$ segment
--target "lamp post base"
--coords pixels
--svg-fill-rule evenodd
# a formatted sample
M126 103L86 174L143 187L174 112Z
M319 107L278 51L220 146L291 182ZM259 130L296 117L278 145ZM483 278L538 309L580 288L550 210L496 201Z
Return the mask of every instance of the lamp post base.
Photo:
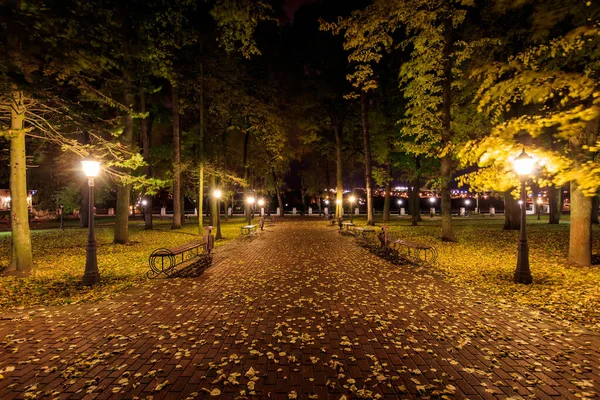
M82 282L83 286L92 286L100 282L100 276L98 272L92 272L88 273L86 272L83 277Z

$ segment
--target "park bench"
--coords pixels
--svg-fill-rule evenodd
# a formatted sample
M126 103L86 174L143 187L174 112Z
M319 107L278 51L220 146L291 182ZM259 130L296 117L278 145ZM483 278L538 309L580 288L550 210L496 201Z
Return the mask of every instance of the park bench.
M214 239L211 233L212 227L205 227L205 234L202 240L198 241L193 241L170 249L164 248L160 248L153 251L149 257L149 263L150 269L147 273L148 278L154 278L163 275L170 277L175 271L175 267L200 258L203 254L210 255L214 243Z
M437 249L433 246L427 244L399 239L391 238L388 233L388 227L384 226L382 228L382 233L379 237L383 247L388 247L392 248L400 253L400 249L405 249L405 253L400 255L411 261L422 264L433 265L437 262Z
M241 227L241 235L250 235L257 232L257 225L246 225Z
M345 230L350 230L350 227L355 227L355 224L350 222L343 222L342 224L345 228Z
M375 229L371 227L360 227L354 229L357 237L363 237L368 233L375 233Z

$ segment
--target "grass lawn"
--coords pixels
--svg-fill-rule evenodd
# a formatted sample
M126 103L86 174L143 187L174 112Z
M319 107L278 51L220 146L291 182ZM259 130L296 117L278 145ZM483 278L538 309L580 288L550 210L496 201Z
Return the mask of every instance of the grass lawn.
M518 231L503 231L503 217L458 217L453 220L458 243L446 243L439 240L441 233L439 217L423 216L423 222L417 227L411 226L408 217L394 216L389 224L393 236L435 245L439 254L438 263L434 268L443 272L446 278L468 288L481 289L506 306L511 306L509 300L541 309L562 320L577 321L591 328L600 329L600 266L586 267L575 267L566 262L570 226L567 220L558 225L549 225L545 216L538 222L534 216L529 216L527 228L530 253L530 265L534 281L533 285L520 285L512 282L517 260ZM593 226L593 255L600 255L600 227ZM354 218L357 225L365 225L365 217ZM383 224L379 214L376 219L378 225Z
M142 220L129 223L130 243L125 245L112 245L113 237L112 224L100 219L96 226L96 239L98 243L98 263L102 279L100 284L90 289L80 285L85 266L85 248L87 241L87 228L69 227L63 230L57 229L35 230L31 232L35 267L31 276L26 278L0 277L0 309L13 309L19 307L72 303L109 297L121 290L147 279L145 273L149 270L148 257L153 250L160 247L174 247L197 239L197 219L189 222L180 230L170 231L171 220L154 220L154 230L144 230ZM226 221L222 221L221 228L224 240L214 242L217 247L240 236L240 226L245 225L245 220L239 216ZM10 233L3 231L0 235L0 271L8 266L11 254Z

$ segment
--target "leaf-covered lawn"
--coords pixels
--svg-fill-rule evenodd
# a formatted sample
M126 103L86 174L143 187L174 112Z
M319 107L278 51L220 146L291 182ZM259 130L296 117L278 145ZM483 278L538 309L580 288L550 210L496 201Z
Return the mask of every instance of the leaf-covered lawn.
M424 216L421 225L413 228L408 219L395 217L388 225L393 236L435 245L439 254L437 269L441 270L448 279L473 289L479 289L485 294L490 294L500 301L511 300L541 309L561 319L579 322L591 327L600 328L600 266L578 267L566 263L569 237L569 222L563 222L559 225L549 225L546 218L538 222L535 216L529 218L527 228L530 253L530 265L534 281L532 285L513 284L512 280L516 266L519 231L503 231L503 217L462 217L453 219L458 243L440 242L440 219ZM593 255L600 254L600 228L594 225ZM364 218L358 220L358 225L364 225ZM378 226L384 224L377 219Z
M32 239L35 267L31 277L21 278L4 276L0 277L0 309L8 309L40 305L50 305L95 300L108 297L124 289L147 279L145 275L148 270L148 257L153 250L160 247L172 247L196 240L197 223L188 222L182 230L170 231L170 221L154 220L154 230L143 230L143 223L138 220L129 224L130 243L125 245L113 245L113 230L111 224L104 224L100 220L96 227L96 239L98 243L98 261L101 277L101 283L91 289L80 285L85 266L85 248L87 241L87 229L78 228L37 230L32 231ZM224 240L214 242L218 246L240 236L240 226L245 225L245 220L237 217L227 222L222 220L222 232ZM6 268L10 261L11 244L9 232L2 232L0 236L0 270Z

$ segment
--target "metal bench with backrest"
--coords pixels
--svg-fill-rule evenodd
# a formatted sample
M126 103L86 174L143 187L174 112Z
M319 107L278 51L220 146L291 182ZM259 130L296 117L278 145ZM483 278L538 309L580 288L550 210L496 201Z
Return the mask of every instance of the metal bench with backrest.
M149 257L149 261L150 271L146 272L149 278L154 278L161 275L170 276L175 272L177 266L196 260L203 255L209 256L212 250L214 243L214 239L211 233L213 228L210 226L205 228L205 234L201 240L193 241L170 249L164 248L160 248L153 251Z
M411 261L421 264L434 265L437 261L438 254L436 248L428 244L394 238L389 235L388 229L387 225L382 227L382 232L379 236L382 246L391 248L397 251L403 257ZM401 254L401 249L405 250L404 254Z

